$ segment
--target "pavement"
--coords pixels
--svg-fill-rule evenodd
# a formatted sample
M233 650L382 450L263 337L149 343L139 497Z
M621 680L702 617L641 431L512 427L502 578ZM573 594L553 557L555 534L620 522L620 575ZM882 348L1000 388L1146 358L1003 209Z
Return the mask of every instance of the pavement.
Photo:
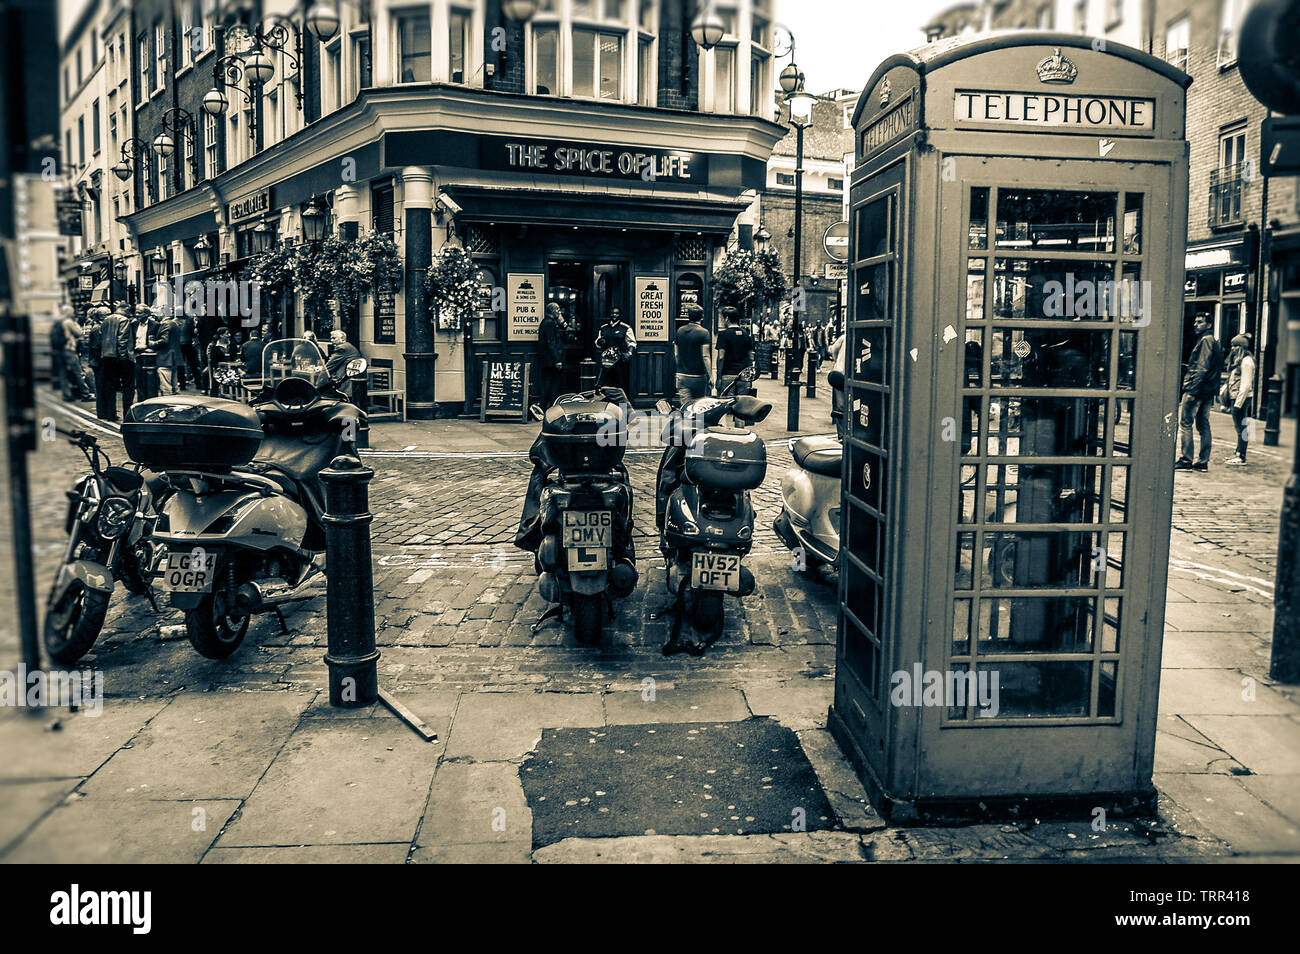
M240 652L223 663L193 653L172 610L156 616L142 599L115 594L104 633L83 666L104 673L103 714L0 708L0 861L310 862L837 861L1294 861L1300 858L1300 689L1267 679L1278 512L1296 434L1289 421L1280 448L1252 447L1250 466L1176 475L1155 781L1161 795L1156 822L1116 821L1095 832L1092 817L943 828L891 828L878 817L825 727L833 680L836 597L833 578L796 575L770 528L788 458L783 388L764 381L759 392L777 403L762 431L769 440L769 478L755 495L760 516L752 561L760 590L744 601L728 600L725 634L704 658L661 656L668 621L648 618L667 600L662 569L641 551L642 584L618 609L603 647L579 647L561 627L531 631L542 608L529 557L510 546L536 425L450 421L376 424L372 431L375 605L380 684L438 733L427 743L382 705L334 711L326 699L324 595L286 610L287 634L272 617L258 618ZM36 575L41 600L62 554L63 493L85 466L66 442L48 442L31 458ZM13 592L0 593L0 672L18 665ZM628 454L639 514L645 514L656 456L650 448ZM826 432L830 408L824 398L803 407L808 432ZM1215 414L1215 462L1231 455L1228 419ZM736 755L745 744L783 753L770 764ZM627 773L608 771L618 758L634 758ZM68 413L43 397L42 416ZM735 769L746 784L715 777Z

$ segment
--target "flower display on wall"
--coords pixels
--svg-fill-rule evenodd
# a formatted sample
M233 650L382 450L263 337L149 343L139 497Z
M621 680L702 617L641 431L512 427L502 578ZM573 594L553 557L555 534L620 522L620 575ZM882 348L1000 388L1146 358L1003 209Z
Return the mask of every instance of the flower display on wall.
M435 256L424 278L424 292L430 313L439 330L459 331L478 310L478 282L476 278L476 268L469 253L457 246L445 245Z

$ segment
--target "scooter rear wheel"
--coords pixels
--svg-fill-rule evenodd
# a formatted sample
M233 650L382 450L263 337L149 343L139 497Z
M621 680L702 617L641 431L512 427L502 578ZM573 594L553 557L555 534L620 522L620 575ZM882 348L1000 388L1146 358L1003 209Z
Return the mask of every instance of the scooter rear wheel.
M577 641L586 645L593 645L599 643L602 635L603 622L604 598L602 594L585 594L573 593L571 607L572 610L574 634Z
M688 618L694 628L700 633L709 634L720 632L722 628L724 615L723 594L715 591L706 591L691 589L689 593Z
M43 640L45 649L52 660L66 666L72 666L91 649L103 627L111 595L87 588L81 580L73 580L57 599L52 592L48 603L44 624Z
M194 609L186 611L185 624L189 641L199 654L210 659L225 659L237 650L245 637L250 621L250 615L235 608L233 592L220 591L205 595Z

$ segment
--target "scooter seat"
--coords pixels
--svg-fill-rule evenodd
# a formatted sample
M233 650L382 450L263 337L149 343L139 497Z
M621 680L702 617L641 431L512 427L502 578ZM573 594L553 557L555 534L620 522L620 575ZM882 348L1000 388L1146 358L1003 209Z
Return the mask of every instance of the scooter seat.
M792 455L797 466L814 474L837 478L841 476L842 444L838 440L828 437L805 437L795 441L791 448Z
M325 440L309 441L301 437L268 436L264 438L258 454L252 463L269 466L289 476L300 483L310 486L315 484L321 470L325 469L340 451L340 442L331 434Z

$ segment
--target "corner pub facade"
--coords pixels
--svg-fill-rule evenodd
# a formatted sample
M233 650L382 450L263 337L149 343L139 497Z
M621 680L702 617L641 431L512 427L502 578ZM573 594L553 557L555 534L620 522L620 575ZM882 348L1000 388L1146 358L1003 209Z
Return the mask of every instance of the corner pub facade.
M192 139L178 138L171 169L154 160L152 196L136 173L137 212L124 216L138 256L162 249L167 280L247 279L255 228L273 229L276 241L303 241L302 212L313 204L326 209L329 232L390 232L405 260L406 286L393 297L363 299L359 314L337 320L380 377L371 387L400 391L410 420L477 413L483 364L489 358L533 358L545 301L560 303L575 329L567 350L568 387L577 387L579 362L596 358L595 332L616 307L634 328L639 342L631 376L634 403L645 406L673 392L674 315L698 302L712 321L712 269L730 243L749 247L758 224L751 205L766 179L766 162L785 130L774 122L771 0L739 0L714 6L727 31L719 45L705 52L689 36L695 0L541 0L529 22L509 20L499 0L371 1L368 23L351 0L335 4L341 29L325 44L303 29L303 5L266 3L260 15L289 15L304 37L301 69L272 50L275 74L251 104L238 88L224 89L230 104L224 116L207 117L200 103L213 84L213 63L243 39L207 0L174 10L170 0L136 4L134 71L136 136L150 143L173 102L194 117ZM460 329L440 329L423 304L422 277L436 253L448 241L471 252L482 290L479 314ZM268 320L273 332L302 333L302 309L290 296ZM174 47L201 31L206 48L178 75L170 69ZM204 236L217 251L208 272L197 271L192 248Z

